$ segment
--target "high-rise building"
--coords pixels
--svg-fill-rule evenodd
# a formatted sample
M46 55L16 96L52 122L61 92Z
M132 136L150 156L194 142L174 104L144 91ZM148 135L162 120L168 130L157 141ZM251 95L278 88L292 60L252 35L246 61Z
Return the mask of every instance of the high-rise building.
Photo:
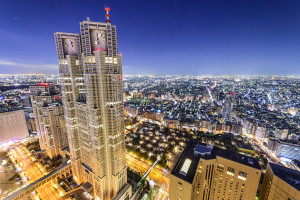
M261 173L260 167L258 162L256 159L215 147L200 143L198 141L192 140L187 145L172 171L170 177L170 200L197 200L220 199L233 199L242 200L255 199L257 191Z
M262 200L296 200L300 200L300 172L295 170L271 163L268 163L268 164L264 178L263 184L260 192L260 196L259 199Z
M32 95L31 98L32 102L33 112L35 119L37 131L38 132L39 142L41 149L45 150L48 156L52 158L59 155L63 156L62 149L68 146L67 135L65 125L63 109L62 105L58 100L60 96L48 94L50 93L45 92L39 95Z
M231 121L232 117L233 100L233 98L231 94L227 94L224 101L223 106L222 119L225 121Z
M78 183L88 182L92 184L94 193L95 199L127 199L131 194L131 187L127 182L127 175L124 128L123 83L122 68L122 56L118 52L116 26L112 25L108 19L106 23L97 22L93 22L89 19L80 23L81 34L71 33L63 33L59 32L55 33L55 39L59 64L59 73L61 78L62 94L62 98L65 111L65 118L70 150L71 161L74 180ZM107 12L106 16L110 16Z

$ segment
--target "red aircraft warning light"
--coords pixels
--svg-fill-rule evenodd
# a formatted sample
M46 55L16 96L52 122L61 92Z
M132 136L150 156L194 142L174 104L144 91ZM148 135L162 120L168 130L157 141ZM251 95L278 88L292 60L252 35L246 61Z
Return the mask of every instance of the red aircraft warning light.
M106 22L110 23L111 22L109 18L110 17L109 13L110 9L109 7L105 7L106 15L105 14L106 18Z
M48 83L42 83L41 81L40 85L43 86L48 86Z

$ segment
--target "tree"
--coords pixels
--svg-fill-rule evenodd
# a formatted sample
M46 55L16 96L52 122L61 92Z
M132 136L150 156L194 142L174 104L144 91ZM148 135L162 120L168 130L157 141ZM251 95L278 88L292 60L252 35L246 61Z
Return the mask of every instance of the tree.
M163 155L160 159L158 163L158 165L164 168L168 166L168 162L167 159L166 154L163 154Z
M150 162L153 163L157 160L157 157L154 155L150 157Z

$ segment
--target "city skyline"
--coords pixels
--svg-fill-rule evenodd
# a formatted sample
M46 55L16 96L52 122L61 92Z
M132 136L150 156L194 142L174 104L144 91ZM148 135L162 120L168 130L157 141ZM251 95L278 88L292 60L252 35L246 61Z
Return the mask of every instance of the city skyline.
M93 179L101 165L95 165L93 153L98 140L94 130L110 129L109 124L114 124L113 128L124 126L127 172L128 182L132 189L132 199L141 199L150 200L151 195L157 199L208 199L203 197L223 196L227 198L236 196L242 199L259 198L270 199L287 198L297 200L300 195L299 130L299 77L259 77L255 76L235 77L155 76L123 76L113 73L116 60L105 55L105 51L94 51L95 56L83 55L78 61L76 55L65 55L73 52L71 47L78 43L73 40L80 34L56 33L56 39L62 83L57 75L0 75L0 110L4 123L0 123L2 163L1 179L6 183L1 186L2 194L9 199L23 199L27 196L36 199L56 200L63 196L71 197L77 194L84 200L97 195ZM88 46L92 49L102 41L103 34L97 30L82 28L84 41L90 41L81 52L89 53ZM109 111L115 110L124 111L124 118L114 114L114 123L105 123L111 121L110 112L95 116L94 111L106 109L108 105ZM119 107L120 101L107 102L107 98L113 98L122 96L109 82L119 88L122 82L120 78L124 79L123 89L124 105ZM63 131L74 129L78 133L80 148L74 146L78 141L75 136L68 137L69 146L65 146ZM209 174L207 181L213 184L207 188L211 193L203 192L201 188L206 187L195 172L196 168L202 178ZM75 152L81 152L78 161L79 172L73 166ZM78 184L78 177L82 178L84 189L95 188L88 192L81 190ZM91 25L103 27L106 23L83 21ZM65 121L59 111L63 102ZM24 137L22 130L27 128L29 136ZM21 123L28 125L21 130L17 129ZM126 190L131 193L129 184L119 192ZM116 76L115 81L107 81L111 75ZM12 118L16 111L22 119ZM79 70L85 68L84 79ZM108 38L107 49L112 49ZM109 137L109 141L115 142L115 137ZM264 178L259 179L260 173L265 174ZM86 36L85 32L90 33L92 39ZM98 67L99 60L105 61ZM49 96L49 91L57 96ZM104 123L98 126L99 119ZM116 133L111 131L103 131L112 134ZM59 141L57 136L63 136ZM136 184L144 187L135 187Z
M176 0L163 2L113 1L91 1L85 4L80 3L71 5L68 1L52 3L31 1L25 3L15 1L3 2L1 8L1 23L0 36L1 48L0 65L1 73L58 73L58 64L56 60L55 47L52 42L53 31L57 30L68 31L78 33L76 25L87 17L95 21L104 21L104 5L111 7L112 22L118 26L120 52L125 56L123 62L124 74L193 75L234 75L238 74L261 75L299 75L297 64L300 60L297 55L300 50L299 26L300 16L298 11L300 4L296 1L290 1L287 5L285 1L272 1L272 5L267 1L247 1L239 2L229 1L223 2L219 1L203 2L194 1L184 2ZM71 21L67 24L63 21Z
M4 22L0 29L0 116L0 200L21 200L25 199L46 200L72 199L83 200L203 200L215 199L242 200L254 199L275 200L279 199L300 200L300 75L298 67L298 57L300 25L298 26L300 3L294 1L284 4L282 0L248 0L240 1L230 0L194 1L166 0L162 2L129 0L125 2L120 0L108 1L85 0L41 2L34 0L27 4L13 0L0 7L0 21ZM7 75L7 70L16 72Z

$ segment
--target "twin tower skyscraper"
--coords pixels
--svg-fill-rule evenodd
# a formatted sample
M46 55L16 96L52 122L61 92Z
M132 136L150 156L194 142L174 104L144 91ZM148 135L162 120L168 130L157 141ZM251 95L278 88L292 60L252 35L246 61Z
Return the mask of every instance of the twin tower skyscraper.
M122 64L122 55L118 53L116 26L110 24L109 20L105 23L97 22L93 22L89 19L80 23L80 34L59 32L55 33L55 38L59 67L59 71L62 89L62 98L64 109L66 127L67 131L72 169L74 180L78 183L90 182L93 186L95 199L128 199L131 195L131 187L127 182L127 174L125 144L124 125L123 85ZM105 8L107 12L106 16L109 17L109 8Z

